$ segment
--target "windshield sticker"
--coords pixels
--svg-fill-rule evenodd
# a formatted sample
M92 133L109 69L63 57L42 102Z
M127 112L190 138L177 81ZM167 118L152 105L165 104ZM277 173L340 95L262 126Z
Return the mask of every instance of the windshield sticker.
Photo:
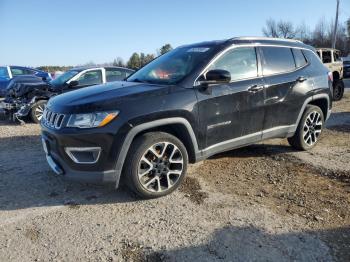
M201 53L206 52L210 49L207 47L199 47L195 48L191 48L188 50L186 51L189 52L199 52Z

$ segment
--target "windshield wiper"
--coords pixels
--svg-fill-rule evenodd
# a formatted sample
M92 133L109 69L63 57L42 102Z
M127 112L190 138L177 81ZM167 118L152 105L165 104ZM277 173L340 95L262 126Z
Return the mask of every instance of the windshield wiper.
M132 82L145 83L147 82L145 81L143 81L137 78L134 79L130 81Z
M129 81L131 82L146 83L150 84L154 84L154 81L150 80L140 80L139 78L135 78L135 79Z

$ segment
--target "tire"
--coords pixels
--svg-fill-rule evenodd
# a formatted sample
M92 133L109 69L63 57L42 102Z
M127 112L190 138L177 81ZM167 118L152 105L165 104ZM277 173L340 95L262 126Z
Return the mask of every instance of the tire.
M42 115L46 106L47 102L46 100L38 100L32 107L30 113L31 120L35 123L40 123Z
M188 160L188 155L185 147L179 139L172 135L162 132L150 132L137 137L131 146L125 163L125 173L124 173L127 186L139 196L144 199L156 198L167 195L176 190L183 180L187 170Z
M311 105L307 105L305 110L299 123L296 131L294 135L288 139L289 144L295 149L304 151L309 150L315 146L318 142L323 129L324 123L324 116L322 110L317 106Z
M338 101L342 99L344 92L344 82L341 80L336 80L333 84L333 101Z

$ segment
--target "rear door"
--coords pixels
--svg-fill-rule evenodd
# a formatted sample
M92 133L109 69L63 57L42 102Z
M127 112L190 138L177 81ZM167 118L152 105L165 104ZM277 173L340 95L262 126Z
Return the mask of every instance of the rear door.
M307 62L301 50L288 47L281 47L268 46L264 47L260 47L260 52L262 64L262 70L264 78L266 94L264 105L265 109L265 117L263 126L264 132L264 138L275 135L278 136L278 134L283 135L289 130L290 126L296 123L300 110L305 100L307 89L313 86L313 82L309 77L307 69L306 71Z

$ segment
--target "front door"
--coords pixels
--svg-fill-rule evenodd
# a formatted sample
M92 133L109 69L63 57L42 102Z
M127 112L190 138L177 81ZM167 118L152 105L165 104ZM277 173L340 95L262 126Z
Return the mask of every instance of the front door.
M203 135L207 138L205 146L207 150L222 151L243 144L252 142L254 140L258 141L261 137L264 115L264 89L262 80L258 75L258 69L256 51L255 47L240 47L231 49L226 52L211 65L207 70L222 69L231 72L231 82L226 84L218 84L204 88L200 87L196 90L199 103L198 104L200 124Z

